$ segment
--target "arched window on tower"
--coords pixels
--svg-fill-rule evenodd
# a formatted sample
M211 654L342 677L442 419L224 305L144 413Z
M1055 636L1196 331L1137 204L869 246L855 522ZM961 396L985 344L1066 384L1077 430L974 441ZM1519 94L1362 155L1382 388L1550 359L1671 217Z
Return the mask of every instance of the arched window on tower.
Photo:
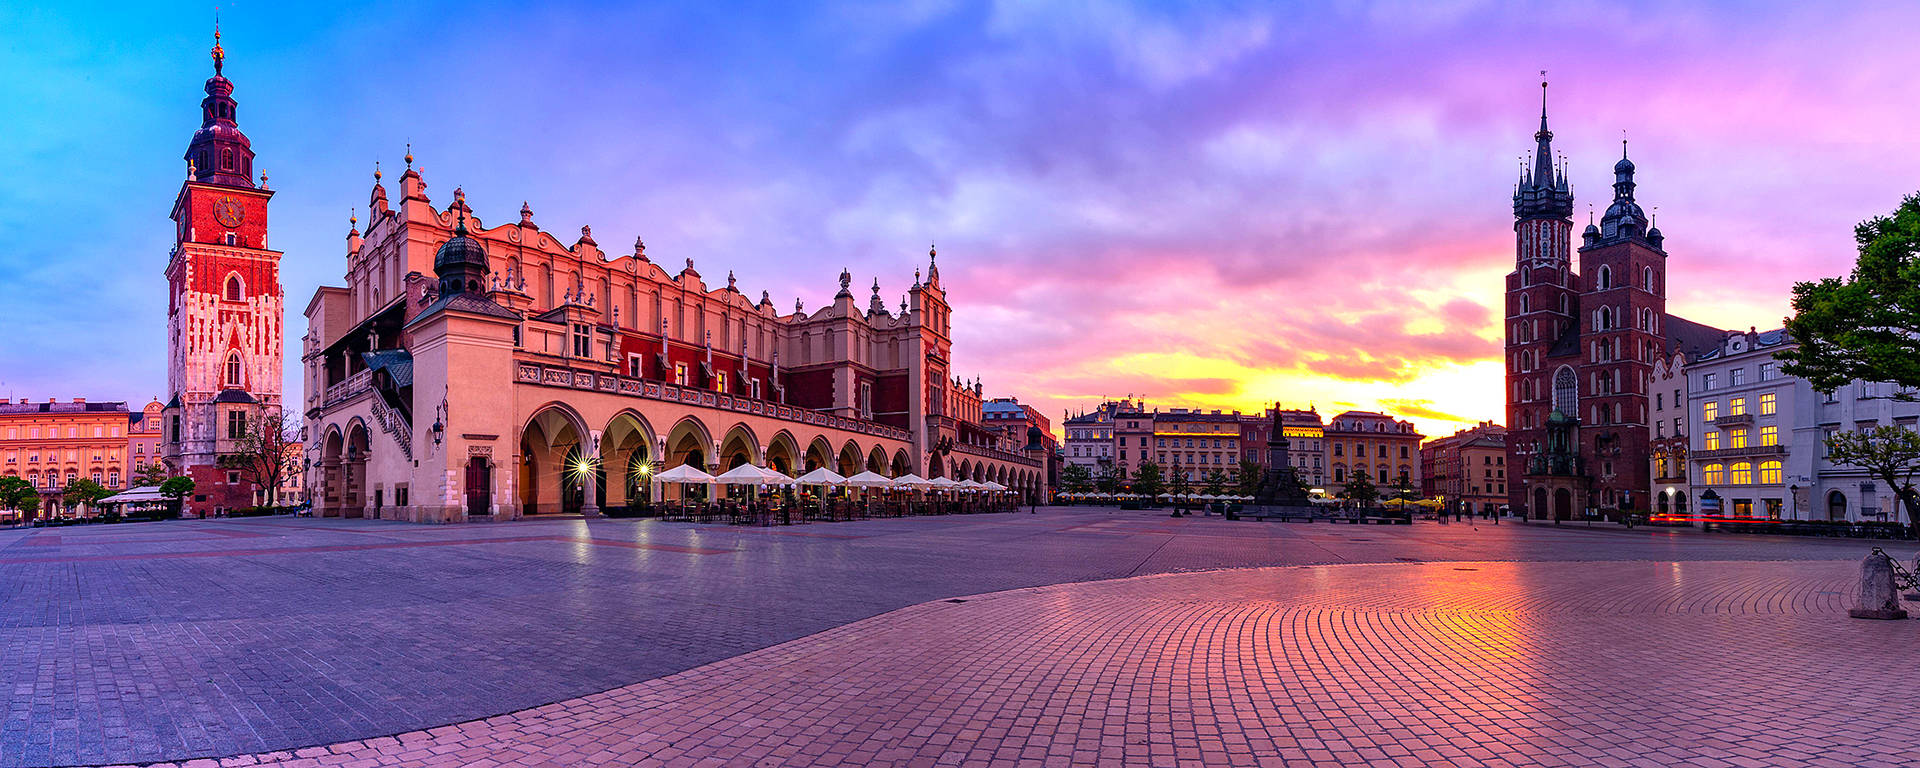
M1643 288L1649 292L1653 292L1653 271L1649 265L1643 268Z
M1612 277L1610 267L1602 264L1597 273L1594 290L1609 290L1612 286Z
M1563 365L1555 372L1553 385L1552 402L1553 409L1569 416L1577 416L1577 393L1578 385L1577 376L1571 367Z
M240 356L237 352L230 352L226 364L226 376L225 381L227 387L242 388L243 368Z
M234 170L234 163L233 154L231 149L221 149L221 169L228 171Z
M1520 298L1520 310L1522 314L1531 312L1530 296L1526 295L1522 295Z
M224 299L228 301L242 301L244 297L244 289L241 280L237 274L230 274L225 282L224 293Z

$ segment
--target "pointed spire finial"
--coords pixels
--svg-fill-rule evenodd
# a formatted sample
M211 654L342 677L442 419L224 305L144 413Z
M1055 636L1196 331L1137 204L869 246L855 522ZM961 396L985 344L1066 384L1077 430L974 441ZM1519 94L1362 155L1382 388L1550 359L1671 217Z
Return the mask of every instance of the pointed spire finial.
M350 208L350 228L357 230L357 208Z
M214 44L211 50L211 54L217 77L222 75L224 52L221 42L218 7L215 7Z
M380 183L382 177L382 173L380 167L380 161L376 159L376 168L373 175L376 184Z
M454 208L458 209L458 220L455 232L455 237L465 237L469 234L466 223L466 212L467 208L463 188L458 186L454 193L455 203Z
M414 158L411 152L411 146L410 142L406 142L406 154L403 156L408 170L411 170L411 168Z

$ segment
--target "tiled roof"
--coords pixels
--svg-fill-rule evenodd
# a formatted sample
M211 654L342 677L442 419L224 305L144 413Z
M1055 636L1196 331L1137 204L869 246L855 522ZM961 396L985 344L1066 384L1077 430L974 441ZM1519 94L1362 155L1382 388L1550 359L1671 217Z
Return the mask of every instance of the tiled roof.
M259 401L243 390L237 389L226 389L221 392L214 398L213 402L218 403L240 403L251 404L256 403Z

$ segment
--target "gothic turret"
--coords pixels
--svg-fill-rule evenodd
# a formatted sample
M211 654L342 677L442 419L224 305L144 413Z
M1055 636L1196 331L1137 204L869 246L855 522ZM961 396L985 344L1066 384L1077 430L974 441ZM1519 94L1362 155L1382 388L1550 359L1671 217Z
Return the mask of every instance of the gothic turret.
M233 84L223 76L224 51L220 43L220 33L216 24L215 43L211 50L215 74L205 82L206 97L202 100L203 124L195 134L184 157L193 167L193 176L196 181L248 188L255 186L251 177L254 154L248 138L237 128L236 115L237 104L232 97Z
M1524 170L1513 195L1514 217L1519 220L1542 218L1564 219L1570 217L1573 209L1573 199L1563 166L1556 166L1551 142L1554 137L1547 124L1546 95L1547 82L1542 81L1542 108L1539 130L1535 133L1536 144L1531 171Z
M1615 165L1614 199L1601 220L1599 242L1603 244L1628 240L1646 240L1649 224L1647 216L1635 199L1634 165L1627 155L1627 144L1623 138L1622 147L1622 157Z

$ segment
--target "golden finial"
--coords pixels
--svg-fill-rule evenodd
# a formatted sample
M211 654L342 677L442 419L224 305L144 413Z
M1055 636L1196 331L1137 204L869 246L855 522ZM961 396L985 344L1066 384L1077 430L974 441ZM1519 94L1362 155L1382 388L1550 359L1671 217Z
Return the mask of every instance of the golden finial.
M408 170L411 170L411 165L414 159L413 155L411 153L411 145L409 141L406 145L407 149L404 160L407 165Z
M268 174L263 170L260 175L260 188L264 190L268 189Z
M215 8L216 14L214 35L215 39L215 43L211 50L211 54L216 71L216 76L220 76L223 65L224 52L220 42L221 36L219 25L219 19L218 8Z
M357 208L350 208L350 228L357 229Z
M377 185L382 180L382 173L380 169L380 161L376 160L376 169L373 175Z

